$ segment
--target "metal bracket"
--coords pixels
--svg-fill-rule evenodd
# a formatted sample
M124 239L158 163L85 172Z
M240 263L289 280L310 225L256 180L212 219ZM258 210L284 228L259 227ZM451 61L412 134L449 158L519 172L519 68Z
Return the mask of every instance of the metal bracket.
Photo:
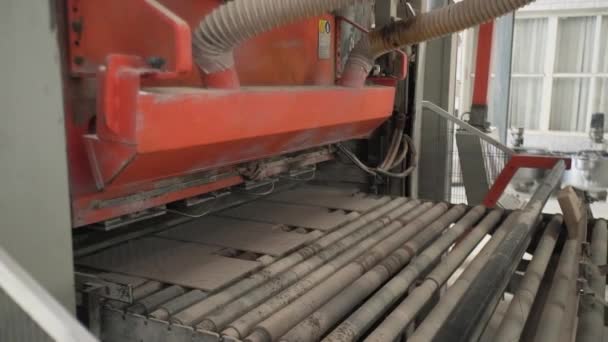
M76 288L81 291L87 293L94 293L103 298L132 304L134 299L133 294L133 286L130 284L121 284L112 282L102 279L96 275L77 271L75 274L75 278Z

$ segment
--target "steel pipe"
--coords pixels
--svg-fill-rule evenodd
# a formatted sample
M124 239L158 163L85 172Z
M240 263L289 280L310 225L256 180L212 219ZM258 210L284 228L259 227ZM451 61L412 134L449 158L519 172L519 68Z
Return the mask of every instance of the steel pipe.
M473 280L487 262L512 227L512 223L516 220L520 213L518 210L509 215L494 233L489 241L477 255L458 278L455 283L450 286L440 299L433 309L416 329L412 336L408 337L408 341L421 342L428 342L435 336L438 330L458 303L459 299L462 297ZM465 249L456 248L459 254L457 258L455 258L457 262L452 263L452 258L447 258L447 265L451 267L438 267L427 277L428 281L425 281L426 286L415 289L414 291L421 292L421 298L427 297L427 301L438 288L448 280L450 276L475 247L476 242L467 253ZM480 236L478 243L484 236Z
M501 219L503 214L502 210L493 210L456 245L443 262L427 275L421 285L415 288L405 300L385 318L383 322L367 337L366 341L391 341L397 338L401 333L414 319L418 313L427 303L436 291L448 280L450 276L462 263L470 253L478 244L496 225ZM406 269L393 279L329 335L324 340L325 342L354 341L360 338L386 311L395 302L405 293L411 284L410 271ZM415 261L411 266L415 273L420 274L436 261L459 237L469 231L470 225L457 225L444 234L441 238L421 255L427 261L419 263Z
M336 230L311 242L304 247L289 255L278 260L259 271L200 302L196 303L182 311L172 317L172 322L185 325L194 324L199 323L203 316L238 298L248 291L266 282L273 277L296 265L301 262L350 235L369 224L381 218L386 214L407 202L406 198L398 198L387 203L390 199L386 198L378 207L366 214L342 226Z
M163 285L161 282L155 281L148 281L143 284L133 289L132 295L135 300L138 300L146 297L162 289Z
M198 290L192 290L159 306L159 307L149 315L152 317L161 320L169 320L172 315L192 305L205 299L208 295L207 293L197 289Z
M602 341L604 337L604 305L600 299L604 299L606 286L606 279L597 268L606 264L608 255L607 251L608 233L607 224L605 220L598 220L594 226L592 234L591 245L591 262L590 273L588 281L591 293L584 295L581 301L581 308L577 333L577 342L589 342Z
M379 232L359 243L320 268L311 273L302 280L281 292L261 305L254 308L234 322L230 323L222 333L224 335L240 338L247 336L255 325L271 315L323 281L340 269L394 233L404 225L411 221L432 207L432 203L426 203L407 213L396 221L380 230ZM217 317L209 317L198 325L202 329L207 329L216 327L220 329L224 327L223 322L227 322L225 318ZM233 313L229 313L231 318L238 317Z
M548 297L539 321L535 341L560 341L562 323L571 292L576 290L572 285L578 275L578 260L577 256L580 242L576 239L569 239L564 243L556 271Z
M429 250L436 250L436 246L454 229L462 231L469 229L485 214L485 207L479 206L470 211L453 227L421 254L417 255L426 245L435 240L454 222L464 215L467 209L464 205L452 207L449 212L397 250L393 254L399 253L398 257L394 258L389 257L369 271L346 288L282 337L281 341L297 342L312 341L317 341L332 327L362 301L408 263L416 255L414 261L404 269L386 285L373 296L377 301L385 307L390 305L406 291L392 292L395 285L404 286L406 290L411 284L428 265L440 257L442 252L448 248L451 243L447 243L444 249L439 250L435 253L429 254ZM367 320L367 324L373 324L374 320ZM389 298L385 296L395 294Z
M535 0L464 0L430 11L402 21L395 21L390 24L376 29L361 38L353 49L345 66L341 83L347 86L362 86L377 57L401 47L437 38L473 27L516 10L534 1Z
M127 311L132 313L139 314L145 314L149 313L156 308L162 304L174 298L184 294L185 290L183 287L175 285L166 288L142 299L138 301L133 305L127 308Z
M561 180L566 168L564 161L559 161L554 167L513 223L512 227L505 238L500 244L497 249L473 280L456 307L450 314L435 336L433 341L465 341L476 340L481 336L495 309L510 279L527 248L536 229L538 219L544 206L552 193L556 188Z
M261 308L255 308L247 318L257 323L278 309L281 305L285 305L300 293L308 289L363 253L369 248L397 230L404 224L412 220L426 211L431 207L432 203L427 203L414 207L419 201L412 201L398 209L386 215L391 215L391 219L372 224L352 235L345 238L317 255L274 278L269 282L255 289L244 296L207 316L197 325L198 330L217 331L222 329L229 323L238 318L269 298L275 295L270 305L266 305ZM305 281L279 294L279 292L298 281L307 276ZM396 221L389 224L390 221Z
M522 333L546 270L549 263L562 228L563 220L562 216L554 216L547 226L543 235L540 240L538 245L534 252L533 258L526 270L523 278L495 335L493 340L497 342L507 342L518 341Z
M384 240L366 253L340 270L320 284L299 298L290 305L283 308L259 324L245 340L249 342L268 342L277 340L295 325L322 305L346 286L354 281L385 258L391 253L442 215L448 210L448 205L444 203L439 203L430 210L405 226L392 236Z
M192 44L194 60L200 69L206 73L216 73L234 67L233 49L241 43L262 33L284 25L308 18L324 14L352 4L362 3L368 0L307 0L287 1L265 0L258 1L236 0L224 4L215 9L200 22L193 30Z

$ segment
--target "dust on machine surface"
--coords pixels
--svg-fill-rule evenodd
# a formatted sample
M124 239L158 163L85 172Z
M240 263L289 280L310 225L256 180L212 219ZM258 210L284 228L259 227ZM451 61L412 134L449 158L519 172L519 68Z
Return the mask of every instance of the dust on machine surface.
M566 157L515 156L498 178L483 201L469 205L419 199L410 178L418 171L418 143L412 138L420 107L416 72L423 56L419 44L498 19L533 0L465 0L431 9L419 1L309 0L108 0L104 1L62 0L58 15L65 34L63 47L66 128L78 318L95 338L107 342L150 341L188 342L241 341L257 342L290 341L597 341L604 333L604 304L607 222L591 217L584 194L567 188L557 194L564 215L546 215L541 210L556 192L571 161ZM518 209L502 207L499 198L518 167L525 167L529 162L547 171L528 201ZM473 126L471 139L479 141L479 131Z

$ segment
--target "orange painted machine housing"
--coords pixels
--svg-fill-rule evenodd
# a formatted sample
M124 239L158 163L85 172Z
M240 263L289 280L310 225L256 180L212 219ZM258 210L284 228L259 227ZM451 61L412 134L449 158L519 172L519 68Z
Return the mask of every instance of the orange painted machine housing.
M249 40L235 50L236 68L241 85L241 89L210 89L203 87L203 79L192 62L191 31L222 0L108 0L101 2L78 0L66 0L68 27L67 55L69 59L67 83L66 120L73 219L74 227L95 223L241 183L245 180L235 169L239 164L369 135L389 117L393 108L394 88L383 86L348 88L335 85L336 41L335 18L329 14L282 27ZM319 52L320 31L330 26L331 42L329 58Z

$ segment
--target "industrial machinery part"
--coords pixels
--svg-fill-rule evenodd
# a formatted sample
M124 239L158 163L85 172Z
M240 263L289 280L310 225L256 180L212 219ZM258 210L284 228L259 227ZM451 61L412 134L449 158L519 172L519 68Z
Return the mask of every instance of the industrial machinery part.
M469 254L495 226L501 219L503 213L499 210L494 210L483 219L449 254L449 258L429 273L418 287L412 290L411 294L392 312L387 316L373 333L366 339L370 341L379 340L390 340L390 336L398 336L404 330L403 328L411 324L422 309L431 299L434 294L445 284L452 273L456 271L459 266ZM370 300L344 323L334 331L328 340L333 336L339 341L342 334L353 340L362 334L369 323L365 323L366 315L366 310L374 309ZM454 238L458 238L459 230L447 232L445 241L438 242L438 246L445 246L446 242L452 243ZM407 290L407 286L391 296L402 295ZM389 284L400 282L401 277L393 279L386 287L389 291ZM386 310L386 307L379 307L372 319L377 320L379 309ZM384 294L384 289L373 297L372 301ZM403 276L408 275L404 269ZM405 284L411 285L411 280ZM420 273L423 270L415 269ZM437 260L435 255L433 262ZM402 287L403 283L398 285Z
M397 21L385 27L378 28L360 40L353 50L345 68L342 84L350 86L361 86L370 70L376 58L399 47L437 38L472 27L506 14L532 2L534 0L517 0L513 1L505 0L487 1L465 0L417 16L406 21Z
M511 231L509 231L492 255L471 281L466 292L462 295L456 307L446 319L445 323L432 338L437 341L444 341L451 337L461 341L476 340L480 338L498 303L499 299L507 285L511 276L526 250L536 230L537 222L542 210L552 193L557 187L566 169L566 164L561 160L556 165L522 211L518 211L511 214L513 218Z
M502 151L506 154L510 156L515 154L515 151L500 142L492 137L486 134L477 128L462 120L446 111L440 107L433 103L428 101L423 101L422 106L427 109L429 109L436 114L449 121L455 124L460 128L465 130L471 134L475 135L480 139Z
M217 8L202 20L193 33L193 48L194 60L204 74L207 81L207 85L215 87L239 87L239 82L234 67L234 61L233 50L241 43L248 39L278 27L312 17L319 16L357 2L361 3L366 0L304 0L285 2L278 2L274 0L264 0L253 3L248 1L233 1Z
M481 336L498 300L513 278L514 268L527 248L538 258L529 271L541 272L554 234L540 240L538 254L530 245L547 225L562 227L557 217L539 215L541 209L567 163L553 157L514 156L483 205L473 207L388 196L363 182L354 186L341 180L323 185L308 184L327 161L335 163L342 153L375 181L408 177L416 166L416 152L408 128L411 113L395 105L397 82L407 77L410 59L401 48L416 51L411 45L474 26L529 4L531 0L466 0L432 11L379 25L374 29L334 13L350 5L353 14L363 12L372 24L368 0L199 0L105 0L102 7L94 1L65 0L66 58L66 124L74 227L87 227L74 232L79 313L92 331L105 341L235 342L392 340L425 337L430 323L439 322L438 337L450 333L463 305L475 309L460 338ZM492 208L517 168L531 161L554 170L525 210L510 212ZM382 125L381 153L367 160L346 141L376 136ZM493 237L453 285L448 280L488 233ZM558 267L573 280L577 275L571 266L580 259L578 244L575 252L553 246L568 267ZM375 58L390 51L395 63L389 74L382 66L369 78ZM363 36L357 44L338 30L348 22ZM473 129L476 138L496 142ZM510 148L497 144L497 148L511 156ZM444 285L451 296L441 296ZM428 103L424 106L445 114Z
M591 142L591 149L578 151L577 153L571 155L573 162L573 167L565 175L563 181L565 185L570 185L588 192L594 197L598 199L605 199L608 188L608 152L606 148L604 136L604 127L605 119L603 113L596 113L592 115L589 134Z
M604 141L605 113L594 113L592 115L590 127L590 137L593 142L601 145Z
M493 313L493 301L483 301L478 305L464 305L469 299L500 298L529 242L536 241L529 250L533 257L515 291L511 306L499 329L491 332L497 339L520 335L536 308L532 306L542 289L540 279L551 273L550 256L556 253L566 260L583 260L582 254L568 252L568 243L562 248L557 240L564 228L561 216L539 216L539 210L565 166L562 161L526 209L509 213L499 209L489 210L482 206L473 207L367 195L346 189L306 186L285 190L243 205L172 227L151 237L144 237L78 258L79 279L99 286L97 313L89 311L89 317L97 320L102 339L120 342L137 340L180 341L240 341L391 341L406 333L414 341L444 340L436 336L455 326L449 323L461 316L455 314L466 307L488 314L466 316L470 319L461 323L467 332L488 333L486 318ZM447 281L489 233L493 236L454 283ZM597 261L603 257L601 239L605 234L605 221L596 221L592 240ZM275 235L275 242L259 246L242 240L249 229L261 237ZM481 284L495 281L501 285L484 287L483 298L468 295ZM558 267L557 271L571 279L579 274L577 269ZM606 285L604 277L591 278L595 292ZM342 218L337 221L331 209L348 206L351 213L336 211ZM117 297L119 286L131 288L129 297ZM185 252L191 258L198 249L195 264L175 255ZM204 264L213 264L222 274L203 268ZM311 209L326 214L315 214L315 223L309 220ZM226 237L209 239L215 229ZM596 306L590 306L589 317L597 317ZM549 283L559 289L561 276ZM575 288L566 287L567 294L579 295ZM276 244L288 244L288 249L276 249ZM249 208L265 208L264 215ZM292 208L290 215L282 215L286 208ZM488 277L488 270L501 275ZM333 223L322 226L320 219ZM309 199L326 198L323 203Z
M585 287L585 293L582 297L581 302L581 307L577 332L577 341L585 342L598 341L605 335L604 319L605 309L605 294L601 291L605 291L606 285L605 277L599 269L606 262L608 255L607 249L608 241L608 233L607 222L604 220L597 221L592 230L590 263L588 265L588 287Z
M519 287L512 300L500 326L497 331L495 337L496 341L506 342L519 340L524 329L524 325L527 320L541 284L542 276L546 271L558 239L563 221L561 216L555 216L547 226L536 249L536 252L532 261L528 266L524 277L519 285Z
M512 11L530 2L526 0L465 1L380 28L364 36L349 57L335 53L345 45L334 38L347 39L339 34L335 16L327 13L345 6L368 3L362 0L302 0L285 2L270 0L260 2L207 0L201 1L153 0L106 1L103 6L80 0L64 0L67 17L69 71L65 81L69 94L66 109L66 123L74 226L79 227L110 220L110 228L163 213L155 209L172 202L235 186L249 180L251 164L263 165L277 158L296 158L306 150L369 136L391 116L395 94L394 83L377 78L378 85L365 85L370 68L356 67L365 46L368 64L378 56L404 46L458 31ZM406 178L415 166L415 161L404 171L394 171L414 148L402 128L395 131L386 157L376 170L381 176ZM340 59L349 58L337 84L335 66L344 64ZM407 57L403 52L401 77L406 77ZM137 13L138 20L132 21L132 13ZM321 162L311 158L309 165Z
M512 185L516 191L527 193L531 193L542 180L546 176L547 170L538 168L520 168L514 176ZM514 147L514 149L517 153L529 155L545 156L553 154L549 151L544 149L520 147Z
M462 232L475 224L485 213L485 208L481 207L474 208L443 236L437 238L448 226L450 221L455 221L455 217L462 216L465 210L464 206L457 206L452 209L453 217L448 217L443 221L439 220L404 245L405 257L391 261L388 265L380 264L350 285L286 334L282 339L286 341L316 341L359 303L357 302L365 299L375 290L392 276L395 277L375 294L372 300L377 299L376 303L370 301L369 307L385 307L405 292L425 268L438 259ZM358 321L359 325L363 325L368 328L378 317L379 312L375 315ZM420 253L424 246L431 246L423 253L418 255L411 264L410 261L414 255ZM392 297L392 301L383 298L383 295ZM435 245L442 246L437 249L432 249ZM399 269L404 269L396 276ZM432 239L438 239L432 244Z
M488 134L444 110L432 102L423 101L422 106L455 125L460 129L456 136L462 162L461 167L469 201L473 204L481 202L488 207L495 207L503 195L507 186L513 181L514 187L523 186L530 182L535 183L541 182L547 171L561 160L565 161L567 170L571 170L572 161L569 157L556 154L544 154L540 151L530 149L518 148L513 149L503 144ZM519 206L506 206L506 208L519 208ZM500 162L504 162L503 166Z
M550 151L544 148L528 147L523 146L524 138L524 130L520 128L513 136L515 152L532 155L549 155L566 157L572 159L572 167L565 172L562 182L564 186L569 185L586 191L596 198L605 199L608 186L608 153L604 144L604 113L596 113L592 115L589 134L590 138L591 146L573 153L571 152ZM539 169L526 168L517 172L514 183L516 190L523 192L531 192L538 181L544 177L546 171Z
M392 114L394 87L372 86L351 89L335 86L335 16L324 13L301 17L303 21L284 26L250 40L234 49L235 67L242 89L236 90L202 88L204 83L193 63L191 30L217 8L227 8L221 1L135 0L105 2L103 7L87 1L65 0L69 27L68 55L70 77L65 78L70 93L66 119L74 227L78 227L132 214L173 202L241 184L252 177L263 178L273 174L249 172L253 164L261 169L281 158L295 159L308 153L310 166L333 158L333 153L321 159L305 151L349 139L367 137ZM277 171L286 172L299 166L294 165ZM132 22L131 13L137 13L139 20Z
M520 127L515 130L511 130L511 135L512 143L513 147L523 147L524 143L524 139L525 129L526 128Z
M595 193L605 191L608 189L608 153L601 151L580 151L571 157L573 162L573 166L571 170L566 173L564 177L564 184L571 185L584 190Z

